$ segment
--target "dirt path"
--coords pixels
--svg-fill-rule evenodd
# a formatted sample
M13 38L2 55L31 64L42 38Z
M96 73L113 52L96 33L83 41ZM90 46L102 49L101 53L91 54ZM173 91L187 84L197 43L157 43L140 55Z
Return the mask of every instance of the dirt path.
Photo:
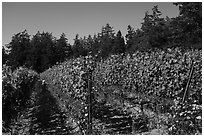
M101 104L97 105L97 109L94 112L93 117L98 120L105 125L105 131L103 131L107 134L131 134L131 130L132 121L131 117L127 114L121 111L120 110L109 105L99 105Z
M167 134L164 128L165 127L157 127L154 125L151 126L156 128L148 129L149 126L150 128L149 122L150 120L153 124L154 122L153 120L157 119L161 116L149 109L144 109L144 111L141 111L141 106L135 103L136 98L133 96L130 97L127 97L125 100L123 99L111 97L112 99L111 101L107 101L110 103L102 104L97 104L94 113L94 118L98 119L102 123L104 124L105 130L105 134L139 134L154 135ZM146 119L148 119L145 124L145 119L142 120L144 121L139 121L139 118L137 118L136 117L141 115L143 113L147 116ZM135 122L135 118L138 119ZM141 128L137 127L140 126Z
M12 128L10 133L8 134L17 135L36 135L34 134L41 135L65 135L70 134L71 129L69 129L69 126L65 124L66 118L66 116L60 110L58 106L57 105L56 100L50 93L50 92L44 84L43 86L40 80L39 80L37 81L36 81L31 95L29 101L28 101L25 109L21 111L16 119L12 124Z

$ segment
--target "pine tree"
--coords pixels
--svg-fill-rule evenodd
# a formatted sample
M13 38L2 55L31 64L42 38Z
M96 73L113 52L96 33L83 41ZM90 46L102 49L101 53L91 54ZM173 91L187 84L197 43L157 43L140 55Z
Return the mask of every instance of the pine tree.
M175 18L179 25L180 29L182 29L182 35L184 35L185 39L184 41L192 43L197 43L202 41L202 3L200 2L178 2L173 4L179 7L179 17Z
M8 65L12 66L13 70L14 69L17 67L25 65L27 56L28 56L28 51L30 47L30 37L26 30L24 31L14 35L12 38L11 42L10 42L8 47L10 52L9 51L8 60Z
M93 36L93 40L92 51L94 55L98 55L99 53L100 48L99 50L100 47L100 39L96 34Z
M44 32L43 33L37 32L37 34L33 36L32 40L31 41L31 45L32 47L30 51L30 55L28 60L29 60L28 64L35 70L38 72L41 72L45 70L55 64L55 56L54 51L55 39L52 35L52 33Z
M128 32L125 37L126 37L126 44L127 42L126 50L129 50L134 44L134 35L135 33L134 28L132 28L129 24L127 29L128 31Z
M62 33L60 37L57 41L55 47L55 56L56 62L61 62L65 60L66 58L70 56L72 51L71 52L71 48L69 44L68 46L68 41L64 33Z
M115 54L120 53L124 53L125 51L125 46L124 37L123 39L122 34L120 30L119 30L114 40L114 44L112 49L112 53L117 53Z
M114 27L112 27L108 24L107 23L105 27L102 27L102 30L100 34L99 33L100 39L100 56L105 57L107 57L110 53L112 50L112 49L114 42L115 35L113 34L115 34L113 28Z
M158 6L154 6L152 9L153 13L152 15L147 12L145 14L144 21L141 28L144 33L144 38L145 38L147 43L145 43L151 47L160 47L165 45L166 42L167 44L167 37L168 29L166 25L165 19L160 17L162 15L160 11L158 10Z
M74 43L72 48L74 57L85 56L87 55L87 52L83 46L83 39L78 37L80 36L77 34L74 40Z
M93 56L93 49L94 51L93 47L94 41L92 37L90 36L92 35L88 35L88 37L86 39L86 43L85 47L88 53L91 53Z

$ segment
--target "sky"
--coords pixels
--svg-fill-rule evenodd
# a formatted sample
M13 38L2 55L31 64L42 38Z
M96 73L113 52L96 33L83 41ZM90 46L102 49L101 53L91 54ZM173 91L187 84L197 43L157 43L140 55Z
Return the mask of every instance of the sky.
M102 26L105 26L108 22L112 26L116 33L120 30L124 37L127 33L127 26L130 25L135 29L140 28L146 11L151 11L154 5L158 5L159 9L162 13L164 17L174 17L178 16L179 12L178 7L169 2L115 2L117 3L111 2L96 2L89 3L91 2L80 2L76 3L68 2L47 2L41 3L27 2L2 2L2 45L8 44L10 42L13 35L23 31L26 29L28 33L31 37L37 33L37 31L43 32L50 32L55 37L59 38L62 33L65 33L69 43L73 45L73 40L78 33L80 37L97 34L101 31Z

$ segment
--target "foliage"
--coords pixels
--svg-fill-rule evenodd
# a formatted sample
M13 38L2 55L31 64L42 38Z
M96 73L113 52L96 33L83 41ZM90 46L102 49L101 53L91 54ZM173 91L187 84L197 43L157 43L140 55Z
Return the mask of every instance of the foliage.
M28 58L29 58L28 66L33 66L33 69L37 71L37 72L41 72L48 68L49 67L53 64L54 64L55 58L53 55L54 55L54 39L51 33L46 32L48 33L43 32L43 33L38 32L35 36L34 34L32 41L31 39L31 47L30 53Z
M180 26L182 30L182 36L183 34L186 38L187 42L194 43L201 42L202 36L202 3L200 2L176 2L178 3L174 3L174 5L178 6L180 11L178 19L182 24Z
M111 52L113 47L115 35L113 28L113 27L110 26L110 24L106 24L106 26L102 27L101 33L99 33L100 43L101 45L99 51L100 49L100 53L99 56L103 57L107 57Z
M37 73L31 70L29 70L26 68L21 67L16 70L13 72L12 73L11 68L5 65L3 66L2 75L2 106L3 116L2 116L4 123L3 127L4 126L8 128L9 125L12 119L15 119L19 112L26 106L27 102L29 99L34 83L38 76Z
M74 57L77 57L89 55L96 55L100 57L105 58L109 56L111 54L123 53L126 51L124 39L122 36L121 32L119 30L116 36L115 35L113 28L108 24L105 25L107 26L102 27L101 32L97 34L99 35L94 35L92 38L90 34L88 37L81 38L77 33L75 40L74 38L74 43L72 47Z
M116 35L112 26L108 23L102 27L101 32L100 32L92 37L91 34L87 37L82 38L77 34L73 45L68 44L64 33L63 32L59 39L52 36L52 33L44 32L37 32L30 40L30 36L26 30L17 34L13 35L11 42L7 46L9 53L7 58L4 53L3 62L10 66L14 69L20 66L25 66L33 69L38 72L42 72L44 71L58 62L62 62L68 58L72 57L77 57L89 55L98 55L98 57L106 58L112 54L122 53L126 52L129 53L133 53L136 51L145 51L154 48L178 47L182 46L185 47L202 48L202 2L178 2L173 4L178 6L180 11L178 17L171 18L167 17L165 18L161 17L162 14L157 5L152 8L152 13L146 12L142 24L141 28L135 30L129 25L128 25L126 37L126 46L120 30Z
M88 119L87 118L87 113L88 115L87 109L88 105L87 98L88 94L87 87L87 77L89 73L90 72L88 71L93 69L93 62L91 58L91 56L86 56L86 58L80 58L72 59L57 66L52 67L52 69L49 69L42 74L41 78L45 80L46 84L47 82L51 88L52 92L54 96L58 100L60 107L63 111L67 113L68 116L73 118L77 122L80 129L81 134L85 134L87 131L87 125L86 123Z
M16 68L21 66L25 66L34 70L38 72L41 72L47 69L53 65L57 62L61 62L68 58L72 55L72 51L71 46L67 44L67 40L64 34L61 35L59 39L55 40L57 39L51 35L53 34L46 32L47 33L43 32L41 33L38 31L30 40L30 35L28 34L26 30L24 31L14 35L12 38L11 42L5 47L7 47L8 55L7 54L3 54L4 63L12 67L12 70L16 69Z
M6 64L8 59L8 55L4 46L2 46L2 64Z
M145 51L150 48L150 45L149 47L147 39L144 35L144 32L140 29L134 30L129 24L128 27L128 34L126 34L126 52L129 53L133 54L136 51Z
M134 42L133 38L135 33L134 28L133 28L129 25L128 24L127 33L125 37L126 37L126 41L127 45L126 43L126 49L130 49L134 43Z
M67 39L64 33L62 33L60 37L56 42L54 50L55 58L56 62L62 62L72 54L72 50L70 45L68 44L67 43L68 40Z
M112 53L116 53L114 54L120 53L124 53L125 51L125 45L124 38L122 36L121 30L120 32L119 30L114 40L114 44L112 49Z
M124 94L130 94L131 92L144 94L144 98L140 96L141 101L143 100L150 101L150 106L152 103L158 112L156 113L170 113L171 115L178 114L180 110L175 109L171 110L171 108L178 107L176 102L181 102L183 96L187 81L188 77L188 73L190 69L190 62L192 58L195 63L194 74L192 79L192 83L190 89L190 94L187 98L192 101L189 104L193 101L200 102L196 105L201 106L202 95L201 93L202 89L201 72L201 51L196 50L192 50L182 51L178 48L173 49L169 49L166 51L158 50L150 52L136 52L132 58L128 55L124 60L119 56L115 55L100 63L98 63L97 67L94 72L95 88L96 92L100 92L100 94L105 94L107 87L114 85L120 87L121 91L119 92L124 92ZM187 107L188 111L191 111L201 116L200 110L193 111L191 107ZM189 134L189 132L185 128L185 134ZM175 130L179 132L179 126ZM182 121L179 125L182 126ZM193 130L192 134L196 133ZM195 125L197 124L193 121L192 121ZM112 94L111 92L106 94Z
M116 91L121 95L128 95L132 93L138 94L138 102L149 102L149 105L152 106L153 110L157 113L167 114L169 118L174 116L173 120L166 123L169 127L169 134L182 134L181 131L187 134L191 132L186 129L179 130L179 126L181 126L183 121L186 117L180 118L177 117L184 112L182 109L177 109L179 106L178 102L182 100L188 77L188 73L190 69L190 64L191 60L194 60L194 72L190 89L190 93L188 96L188 103L183 105L186 110L190 111L198 117L201 116L201 109L195 110L191 107L195 104L193 101L197 101L197 105L200 109L202 97L201 90L202 92L201 69L201 51L189 49L183 51L179 48L169 48L166 50L155 49L154 51L144 52L135 52L132 56L128 55L124 56L120 55L113 55L106 59L96 62L93 73L93 86L94 96L105 94L104 99L108 99L106 95L114 95ZM86 114L87 102L86 103L87 94L86 83L87 79L84 79L87 71L88 64L92 64L89 59L81 58L70 60L52 68L43 73L41 77L45 79L53 89L54 96L58 99L63 109L82 125L82 129L86 131L83 126ZM200 124L192 120L195 128L190 134L194 134L198 130L200 133ZM116 86L120 90L108 90L108 87ZM177 130L171 131L171 126L175 126ZM174 124L178 118L180 120L180 124Z
M74 40L74 43L72 49L75 57L84 56L88 55L87 54L87 51L86 50L83 46L83 41L81 37L80 39L78 34L77 34Z
M172 18L162 18L158 6L154 6L152 10L152 15L146 12L141 29L134 30L129 24L128 26L125 45L124 38L119 30L115 36L114 28L107 24L102 28L101 32L96 35L82 38L77 34L72 47L69 43L64 33L57 39L47 32L37 32L31 39L26 30L14 35L11 41L6 47L2 49L3 68L2 79L2 96L3 126L6 130L11 127L16 130L14 134L18 134L23 127L30 127L29 131L22 131L22 134L52 134L56 132L60 134L72 134L70 127L77 127L78 134L86 134L87 130L87 112L88 104L87 97L88 93L87 84L91 72L93 72L93 85L94 97L98 96L104 96L102 100L106 103L107 97L120 96L118 98L124 101L122 97L134 93L138 96L136 104L146 102L151 109L157 113L167 114L170 120L166 123L169 134L200 134L202 131L202 119L201 115L202 111L201 64L201 50L193 49L188 49L182 50L179 46L192 47L202 44L202 3L196 2L178 2L173 4L178 6L180 12L178 17ZM190 62L194 60L194 72L186 102L183 104L179 103L182 99L187 82L190 68ZM40 76L48 83L47 87L39 83L34 91L33 89L38 75L35 71L40 72L46 71ZM135 119L143 122L143 126L148 123L147 118L142 115L141 119ZM96 130L102 130L103 128L94 123ZM72 56L75 57L66 62L62 62ZM162 48L168 46L172 47L162 50L156 48ZM110 90L111 87L116 87L120 90ZM20 119L20 127L15 123ZM114 102L109 100L109 103L114 106ZM22 121L25 119L29 119L28 123ZM25 113L32 117L26 118ZM29 105L33 110L27 110ZM32 68L34 71L30 70L24 67ZM92 100L99 102L99 98ZM68 121L67 125L62 121ZM56 130L52 127L59 127ZM51 109L47 106L53 106ZM61 64L52 66L57 63ZM128 54L120 54L125 52ZM96 55L98 58L92 57ZM53 132L48 132L52 129Z
M10 67L4 65L3 68L2 86L3 86L2 94L3 128L3 133L15 135L23 134L27 135L32 134L30 135L37 134L70 134L77 133L73 130L76 128L76 123L69 117L59 108L57 103L55 99L47 88L46 84L39 79L39 75L35 72L26 68L21 67L13 72L11 71Z
M159 12L158 6L154 6L152 9L152 15L148 12L145 13L144 21L142 23L142 27L138 30L143 32L141 33L136 33L133 28L129 25L128 27L128 31L126 36L127 44L127 48L130 49L130 47L135 47L137 50L158 47L162 48L168 46L176 46L174 47L182 46L186 47L190 46L194 48L201 48L201 46L194 45L194 44L203 42L202 41L202 4L199 2L176 2L178 3L174 3L174 5L178 6L180 12L178 17L170 18L169 17L163 18L161 16L162 14L160 10Z
M173 112L174 110L173 116L171 121L170 119L169 126L169 134L178 135L186 135L186 134L190 135L201 134L202 132L202 108L201 104L199 104L197 100L192 101L194 102L190 102L183 104L179 104L176 106L172 107Z
M198 46L194 44L201 43L202 43L202 19L202 3L198 2L178 2L173 4L179 7L179 16L174 18L172 18L167 21L170 34L168 37L168 41L170 44L171 45L176 46L180 46L198 48L202 48L202 46Z
M143 21L142 26L141 28L144 33L144 37L146 37L146 41L147 40L150 47L159 47L164 46L167 42L167 38L169 30L168 29L168 25L167 27L165 19L160 17L162 15L160 11L158 10L158 6L154 6L152 10L154 12L151 14L150 15L147 11L144 18L144 23Z
M7 47L9 49L8 60L8 65L12 66L12 69L15 69L16 67L23 66L25 64L28 52L28 50L30 47L30 37L26 30L25 31L18 33L13 36L11 41Z

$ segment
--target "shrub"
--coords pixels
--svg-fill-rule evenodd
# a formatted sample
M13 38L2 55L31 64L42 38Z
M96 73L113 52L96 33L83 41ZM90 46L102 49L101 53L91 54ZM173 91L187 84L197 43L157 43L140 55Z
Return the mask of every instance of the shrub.
M5 129L9 127L9 125L13 118L14 120L18 114L26 105L32 91L32 90L34 83L38 76L39 75L35 72L26 68L20 67L16 70L12 72L10 68L10 67L4 65L2 71L2 112L3 124L4 122L3 126L5 126Z

